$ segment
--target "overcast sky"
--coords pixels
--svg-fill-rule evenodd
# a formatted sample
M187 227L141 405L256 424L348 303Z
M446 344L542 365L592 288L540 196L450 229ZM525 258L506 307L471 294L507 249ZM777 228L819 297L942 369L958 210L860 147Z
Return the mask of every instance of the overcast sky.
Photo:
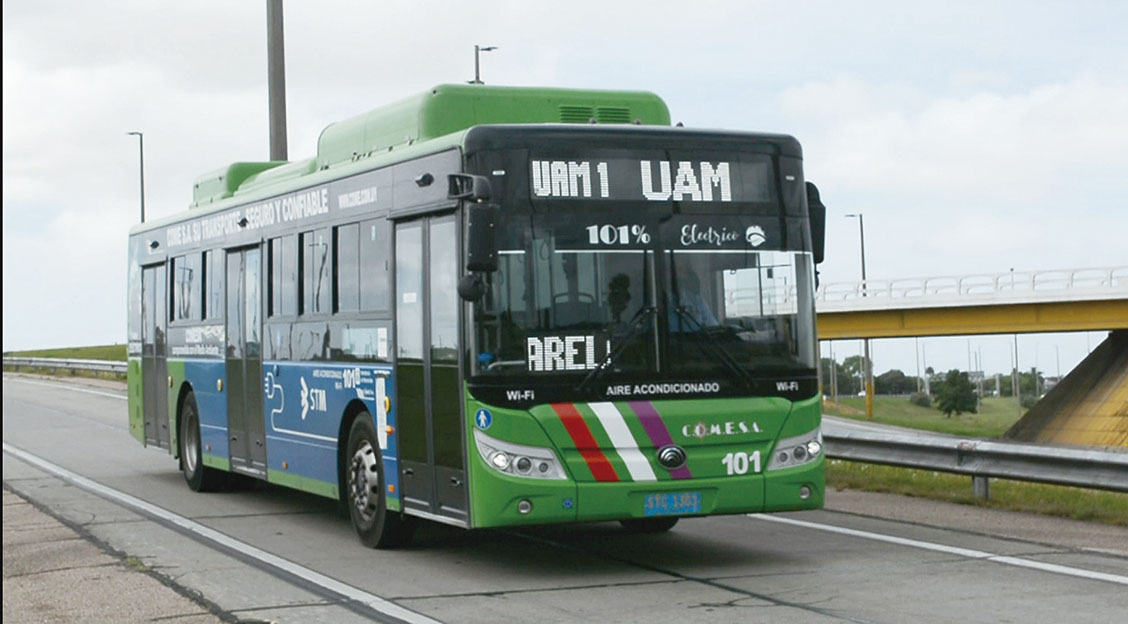
M489 84L653 90L667 101L673 118L688 125L794 134L804 146L807 178L818 183L829 212L823 282L857 279L860 271L857 221L843 215L864 212L868 277L891 278L1128 265L1128 36L1128 3L1109 1L1031 2L586 2L388 2L289 2L285 7L289 153L295 159L312 156L323 126L442 83L473 79L473 44L501 46L482 56L482 78ZM144 131L147 217L161 217L186 209L196 175L237 160L268 160L264 1L210 2L4 0L3 7L3 350L124 342L126 234L139 212L137 139L127 131ZM930 367L967 369L967 352L982 349L985 370L1010 370L1010 336L924 340ZM1020 363L1054 372L1057 359L1067 371L1105 334L1021 337ZM876 372L896 367L915 374L915 344L911 340L877 342ZM834 345L838 359L858 351L850 342Z

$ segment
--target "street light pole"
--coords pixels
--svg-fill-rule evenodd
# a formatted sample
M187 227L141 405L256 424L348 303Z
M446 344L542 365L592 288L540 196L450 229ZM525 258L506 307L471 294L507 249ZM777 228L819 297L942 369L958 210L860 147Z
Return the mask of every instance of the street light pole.
M140 220L143 224L145 220L145 202L144 179L144 165L143 142L143 133L138 131L131 131L126 134L137 136L139 140L139 155L140 177Z
M872 420L873 412L874 388L872 365L869 338L863 339L864 347L864 359L863 364L866 398L866 420ZM849 218L857 217L859 221L862 286L862 297L867 296L867 291L864 237L864 219L862 213L845 215Z
M475 79L468 84L484 84L480 77L480 53L491 51L498 49L498 46L483 46L475 45Z
M284 161L288 159L288 144L286 124L286 102L283 13L282 0L267 0L268 105L269 145L270 161Z

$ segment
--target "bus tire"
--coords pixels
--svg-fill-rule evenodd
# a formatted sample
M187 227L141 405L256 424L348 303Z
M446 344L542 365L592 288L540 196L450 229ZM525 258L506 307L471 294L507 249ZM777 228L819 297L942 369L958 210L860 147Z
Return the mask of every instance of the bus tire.
M189 392L185 398L179 420L180 463L186 482L191 489L198 492L215 491L221 488L225 481L225 472L205 466L202 461L201 440L198 410L193 392Z
M625 530L631 533L656 533L668 531L676 525L679 519L678 517L655 517L653 518L639 518L620 520L620 523Z
M346 489L345 496L351 520L360 542L371 548L389 548L410 543L413 526L398 512L388 510L386 504L386 483L383 464L376 431L369 411L361 411L354 420L348 437L347 452L343 459L345 463Z

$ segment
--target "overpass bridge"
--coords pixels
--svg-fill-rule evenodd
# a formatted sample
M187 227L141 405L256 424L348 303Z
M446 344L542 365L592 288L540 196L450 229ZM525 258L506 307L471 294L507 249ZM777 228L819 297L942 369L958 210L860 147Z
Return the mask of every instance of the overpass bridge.
M1128 266L1117 267L1018 272L830 283L820 285L816 298L819 340L1079 331L1128 329Z
M820 284L816 301L819 340L1111 330L1110 336L1006 433L1007 438L1035 442L1128 448L1128 330L1128 278L1128 266L1104 268L1072 269ZM867 370L867 415L872 416L872 369Z

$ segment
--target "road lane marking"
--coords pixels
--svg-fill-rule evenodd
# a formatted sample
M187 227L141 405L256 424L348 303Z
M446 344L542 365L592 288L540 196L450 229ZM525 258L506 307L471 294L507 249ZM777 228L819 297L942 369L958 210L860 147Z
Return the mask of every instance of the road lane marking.
M3 441L3 451L81 488L136 511L175 526L202 541L212 542L272 568L303 580L322 589L365 606L378 613L408 624L440 624L436 620L354 587L236 539L168 510L91 480Z
M758 514L746 514L751 518L867 539L976 559L991 561L998 563L1094 580L1099 580L1128 586L1128 576L1099 572L1073 567L1002 555L985 551L964 548L830 525L823 524L783 517Z
M125 400L129 398L125 395L93 390L82 388L77 388L65 383L50 383L30 381L23 379L7 377L3 378L5 382L11 381L29 385L48 387L58 389L64 389L77 392Z

